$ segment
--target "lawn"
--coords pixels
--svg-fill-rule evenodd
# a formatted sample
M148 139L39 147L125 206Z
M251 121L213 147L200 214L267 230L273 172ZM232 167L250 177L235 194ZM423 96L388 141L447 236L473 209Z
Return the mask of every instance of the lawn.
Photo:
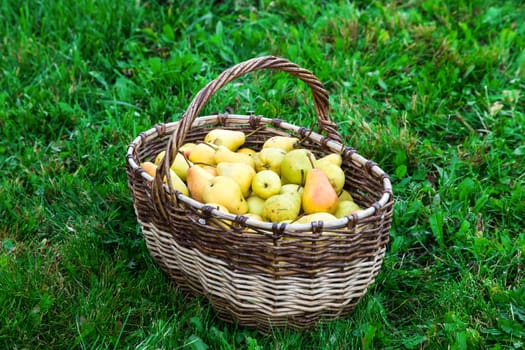
M525 6L521 1L457 0L307 2L297 0L257 1L203 1L197 6L174 0L27 1L1 0L0 11L0 349L516 349L525 347ZM283 329L264 336L253 330L220 321L204 298L194 298L180 291L152 261L137 223L125 171L125 154L128 144L140 133L159 123L179 120L195 93L229 66L262 55L282 56L313 72L330 92L331 118L338 124L345 143L379 164L391 177L396 201L389 244L382 270L351 316L300 332ZM304 84L283 73L260 72L232 82L207 104L202 115L228 110L241 114L255 113L308 127L316 125L310 94Z

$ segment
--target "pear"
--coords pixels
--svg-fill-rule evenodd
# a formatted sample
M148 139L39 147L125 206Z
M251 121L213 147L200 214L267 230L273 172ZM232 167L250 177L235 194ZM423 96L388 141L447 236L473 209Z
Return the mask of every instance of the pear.
M264 199L266 199L272 196L280 193L281 189L281 180L278 174L271 170L263 170L256 173L253 178L251 186L253 193Z
M183 195L188 196L189 196L189 190L185 182L171 169L170 170L170 176L172 187L173 189L178 191L182 193Z
M188 169L187 174L187 178L186 180L190 195L194 199L200 202L204 202L202 195L205 187L210 180L215 177L200 166L194 165Z
M288 152L294 149L299 143L299 139L295 137L287 136L273 136L266 140L263 145L261 149L268 148L274 148L274 147L282 149L286 152Z
M210 202L209 202L205 205L211 206L220 211L227 213L229 213L229 211L226 207L221 204Z
M242 194L240 186L231 178L227 176L219 176L214 177L207 182L204 188L202 195L203 201L206 203L214 203L222 205L227 208L230 213L235 214L244 214L248 212L248 206L246 200Z
M286 193L293 192L297 192L302 196L304 189L302 186L295 184L285 184L281 186L281 194Z
M352 196L348 191L343 189L340 193L339 196L339 201L347 201L345 200L353 201L353 197Z
M345 200L343 201L339 201L335 213L336 218L341 218L352 214L362 209L354 202L349 200Z
M302 196L302 204L303 210L306 214L310 214L318 212L323 212L334 213L338 203L338 196L327 177L321 169L311 169L307 175Z
M186 181L186 175L187 171L192 164L189 160L187 160L183 154L184 153L177 153L177 154L170 166L173 171L184 181ZM157 156L155 160L155 164L159 165L165 155L165 151L161 151Z
M178 151L182 153L187 159L191 151L197 144L193 142L187 142L180 146Z
M263 221L263 217L262 219L261 215L253 213L248 212L248 213L242 215L249 217L248 218L255 220L262 221Z
M324 156L316 160L316 164L326 162L334 164L340 167L342 164L342 158L341 154L337 153L331 153L329 154Z
M217 164L216 168L218 176L229 176L238 183L241 189L243 196L246 197L249 195L253 178L256 174L255 170L252 167L245 163L238 163L222 162Z
M189 151L188 159L192 162L198 164L203 164L212 166L216 165L215 159L215 155L217 148L216 146L206 143L199 143Z
M337 193L341 192L344 186L345 182L345 174L341 167L331 162L326 161L322 162L316 162L316 168L322 170L327 177L330 183L336 192Z
M253 157L256 152L257 154L257 151L251 148L247 147L245 147L238 149L236 152L238 153L247 154Z
M275 172L280 175L281 167L281 163L287 153L283 149L274 147L270 147L268 148L263 148L258 152L254 154L253 159L254 157L255 170L258 172L262 170L271 170Z
M217 171L217 167L216 166L204 165L196 165L202 168L204 170L209 173L213 176L217 176L218 175Z
M254 168L254 162L253 157L248 154L241 153L237 153L229 149L223 145L219 145L214 155L214 161L216 165L222 162L240 162L245 163L253 168Z
M286 193L274 195L266 200L262 211L261 215L263 219L272 222L281 222L296 219L300 212L301 208L301 196L297 193L291 192Z
M309 150L305 149L295 149L286 153L284 158L281 163L281 173L280 173L284 183L290 183L304 185L307 174L313 167L313 163L315 159L314 155Z
M263 206L264 208L265 199L262 198L254 194L253 194L246 198L246 199L248 206L248 213L260 215L262 214Z
M171 184L173 189L180 192L186 196L189 196L189 191L187 186L177 174L170 168L170 174ZM151 162L144 162L139 165L151 176L155 177L158 166ZM165 177L164 180L167 184L167 177Z
M215 219L217 220L209 220L208 223L221 228L225 228L227 229L231 227L232 222L229 220ZM221 204L209 202L210 203L206 203L206 205L213 207L213 208L225 213L229 213L228 209L224 206Z
M235 151L241 146L245 143L245 136L244 132L236 130L220 129L213 129L206 134L204 138L204 142L210 143L218 146L222 145L226 147L230 150Z
M165 151L162 151L158 153L154 161L154 164L158 166L164 157L165 155Z
M319 212L317 213L316 213L305 215L296 220L294 223L301 224L305 224L317 221L330 221L337 220L337 217L330 213L324 212Z
M149 175L152 177L155 177L157 168L157 165L151 162L147 161L145 162L140 163L140 167Z

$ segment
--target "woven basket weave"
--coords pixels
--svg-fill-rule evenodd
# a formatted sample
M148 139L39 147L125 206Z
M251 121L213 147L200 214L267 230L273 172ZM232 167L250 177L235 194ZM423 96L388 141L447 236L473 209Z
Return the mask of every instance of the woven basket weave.
M389 237L393 205L393 198L390 180L377 164L361 156L353 149L342 144L337 126L328 116L328 94L317 78L310 72L285 59L272 56L250 59L225 71L199 91L179 121L155 126L136 137L128 148L126 165L129 185L132 191L135 212L149 250L156 263L182 288L196 295L205 296L223 320L255 328L266 334L277 326L298 329L310 327L321 321L333 320L348 315L373 282L381 267ZM169 172L169 165L184 142L200 142L209 130L217 127L244 131L247 135L246 146L259 150L266 139L276 135L297 136L301 141L301 147L309 149L318 157L338 151L344 160L342 165L346 178L345 187L364 210L335 221L306 224L284 224L255 221L244 216L223 213L181 194L162 181ZM318 131L261 116L224 114L198 117L199 112L214 94L227 83L240 76L261 69L269 69L286 72L304 81L311 88L317 119ZM153 160L158 153L165 150L167 154L153 179L138 165L144 161Z

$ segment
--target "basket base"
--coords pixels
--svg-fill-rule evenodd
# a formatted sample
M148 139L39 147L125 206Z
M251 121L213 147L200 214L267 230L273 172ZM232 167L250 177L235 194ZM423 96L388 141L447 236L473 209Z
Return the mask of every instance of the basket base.
M309 328L320 322L333 320L349 315L367 291L368 286L372 284L381 267L386 248L380 248L373 258L358 259L344 268L322 268L312 277L276 277L262 273L248 273L232 270L228 262L202 253L198 249L183 247L170 237L169 233L160 231L152 225L141 224L147 246L153 258L162 269L182 289L207 298L220 319L231 323L236 322L240 325L255 328L262 333L269 333L274 328L302 329Z

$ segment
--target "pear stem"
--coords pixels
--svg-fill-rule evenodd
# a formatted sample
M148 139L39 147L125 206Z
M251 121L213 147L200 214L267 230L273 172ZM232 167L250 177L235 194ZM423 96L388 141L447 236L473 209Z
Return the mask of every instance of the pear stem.
M311 153L307 153L307 157L310 162L310 163L313 169L314 167L315 169L315 165L313 160L312 159L312 155Z
M211 144L207 142L199 142L206 145L213 149L215 151L219 150L217 149L219 148L215 145Z
M263 129L267 127L265 126L260 126L258 127L249 133L244 136L247 138L258 132Z

